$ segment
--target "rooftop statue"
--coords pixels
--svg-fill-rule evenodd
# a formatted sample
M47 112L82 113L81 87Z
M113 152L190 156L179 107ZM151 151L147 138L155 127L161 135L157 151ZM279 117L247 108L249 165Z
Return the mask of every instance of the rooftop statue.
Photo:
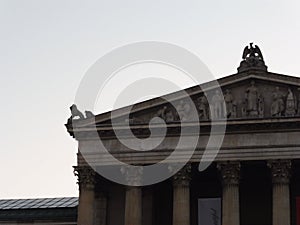
M73 119L77 117L80 119L84 119L84 116L79 110L75 104L74 103L71 107L70 105L71 117L69 118Z
M95 116L91 111L87 111L87 109L85 112L86 118L94 118Z
M243 72L250 69L258 69L262 70L267 71L267 67L265 64L262 53L260 49L257 45L253 46L253 43L250 43L250 47L248 46L245 47L243 53L242 57L243 61L241 63L239 69L238 67L238 72Z
M84 115L79 110L75 104L74 104L70 106L71 115L68 120L67 123L68 124L72 124L72 120L75 119L84 119Z
M248 58L253 57L261 59L263 62L263 57L260 49L256 44L254 48L253 46L253 43L250 43L250 49L249 46L246 46L244 49L242 58L245 60Z

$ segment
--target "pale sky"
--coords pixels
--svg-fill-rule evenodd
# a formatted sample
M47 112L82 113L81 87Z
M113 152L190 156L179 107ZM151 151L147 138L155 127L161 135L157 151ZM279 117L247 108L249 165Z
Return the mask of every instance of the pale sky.
M73 103L78 85L88 68L100 57L115 48L133 42L148 40L163 41L178 45L198 55L217 78L235 73L241 59L243 48L251 41L259 45L263 53L269 71L296 76L300 75L299 53L300 47L300 2L296 0L292 1L260 0L245 1L239 0L180 1L174 0L130 1L118 0L103 1L27 0L0 0L0 75L1 126L0 135L1 139L0 160L1 181L0 198L58 197L63 196L78 196L78 190L72 168L76 163L77 142L66 132L64 124L69 116L69 106ZM106 104L100 107L105 110ZM183 82L182 87L187 85Z

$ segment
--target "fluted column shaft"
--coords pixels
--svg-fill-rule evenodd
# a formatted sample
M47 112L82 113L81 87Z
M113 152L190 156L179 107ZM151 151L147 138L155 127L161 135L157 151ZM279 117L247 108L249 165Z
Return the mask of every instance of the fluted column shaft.
M153 215L153 189L151 186L148 188L143 189L142 198L143 211L142 220L142 224L145 225L153 225L153 220L154 222Z
M218 163L218 169L220 170L222 178L223 189L222 202L222 225L239 225L240 223L239 200L239 190L240 168L240 163L238 162L226 162L222 163Z
M140 187L127 187L126 189L126 193L125 212L125 225L141 225L142 223L142 192Z
M142 190L140 186L142 177L142 169L138 170L130 167L123 167L121 170L124 175L128 185L126 188L125 205L125 225L142 225Z
M94 210L95 212L95 216L94 221L95 225L106 225L107 215L107 194L103 191L97 191L95 198L95 206Z
M268 166L270 167L272 176L273 190L273 208L272 206L273 212L272 211L273 218L273 225L290 225L290 196L289 183L290 177L291 161L289 160L273 160L268 162Z
M95 192L94 194L95 180L95 172L90 167L86 166L82 167L74 167L74 172L77 177L78 177L79 191L79 200L78 211L77 224L88 225L94 225L94 218L95 214L94 210Z
M180 170L177 174L173 176L173 225L190 225L190 190L191 170L191 166L192 165L188 164Z

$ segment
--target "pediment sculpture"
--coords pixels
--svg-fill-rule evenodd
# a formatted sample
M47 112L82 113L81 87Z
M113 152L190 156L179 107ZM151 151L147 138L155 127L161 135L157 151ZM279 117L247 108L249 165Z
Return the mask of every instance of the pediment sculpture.
M136 113L130 113L129 124L147 124L154 118L161 118L152 121L158 123L167 122L165 123L182 122L188 122L193 121L191 114L191 104L194 104L200 121L220 120L229 119L227 120L261 118L284 117L289 117L300 116L300 87L278 83L268 83L253 79L249 79L247 82L235 83L231 86L227 86L221 87L223 94L218 90L212 90L205 94L201 93L191 96L192 102L182 99L177 100L171 104L166 102L157 107L150 107L142 112ZM85 116L74 103L70 108L71 112L71 116L68 120L68 124L75 120L80 120L95 117L91 111L85 111ZM121 123L126 121L121 116L118 120Z
M201 121L207 121L212 119L217 120L226 118L230 120L237 119L279 117L292 117L300 114L300 87L298 90L294 87L279 87L269 83L269 85L258 83L254 80L250 80L248 85L238 86L238 88L231 88L223 87L223 97L219 91L220 90L212 90L208 96L200 94L193 98L194 99L194 103L197 109L200 122ZM177 109L177 110L169 104L165 104L151 115L148 115L143 122L147 123L147 119L155 116L159 117L168 123L175 122L182 122L191 121L189 115L191 106L185 100L180 100L175 104ZM296 98L295 91L296 89L298 92L298 98ZM141 121L141 117L140 119L135 121Z

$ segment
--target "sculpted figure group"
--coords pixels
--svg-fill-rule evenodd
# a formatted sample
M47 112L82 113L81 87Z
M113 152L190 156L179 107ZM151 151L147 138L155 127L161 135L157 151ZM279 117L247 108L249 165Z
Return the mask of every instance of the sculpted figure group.
M67 123L72 123L72 120L88 118L93 118L95 115L90 111L85 111L85 118L83 114L80 110L79 110L75 104L74 104L70 106L71 115L68 119Z
M250 85L245 89L243 101L239 101L239 105L230 89L225 89L223 96L219 90L215 90L209 97L211 102L208 102L206 95L201 95L195 102L200 120L220 119L229 118L227 119L238 118L263 118L266 114L274 117L291 116L300 115L300 88L298 88L299 93L298 102L291 88L288 88L286 92L281 91L279 87L276 87L273 92L268 94L267 96L271 96L271 104L266 108L270 110L270 112L265 114L265 100L262 94L267 95L257 88L255 81L251 81ZM177 116L174 116L174 113L169 110L169 116L161 116L166 122L177 121L188 121L189 119L190 105L181 100L177 106ZM163 110L166 111L167 107Z
M289 87L286 94L284 94L280 91L279 87L276 87L274 92L272 96L271 115L271 116L275 117L288 116L286 117L295 116L297 111L298 112L299 115L300 111L299 109L297 110L297 103L296 98L291 89ZM299 103L298 106L299 107Z
M270 115L273 117L291 116L295 116L297 111L300 115L300 107L298 102L298 110L297 107L297 103L295 95L293 93L291 88L288 88L287 93L280 90L277 86L271 95ZM246 91L245 102L246 108L244 116L253 117L264 117L264 113L265 107L264 99L262 95L255 86L255 82L253 80L250 87ZM300 93L299 96L300 99Z
M251 82L250 86L246 89L245 94L245 99L243 103L242 113L242 117L263 117L264 115L264 100L263 96L259 92L256 86L255 85L255 81L251 81Z
M300 115L300 87L297 89L298 95L295 95L292 88L288 88L284 92L283 88L275 87L271 94L257 88L255 81L251 81L249 86L246 89L244 93L244 97L236 96L233 95L230 89L226 89L222 94L219 89L210 93L209 96L203 95L200 96L194 101L198 112L199 120L223 119L228 118L228 119L237 118L261 118L265 116L278 117L291 117L296 115ZM158 117L167 122L174 122L179 121L183 122L192 120L191 113L191 102L180 100L175 105L175 107L170 107L169 105L165 105L154 114L154 117ZM74 103L70 108L71 112L71 116L68 120L69 124L75 119L82 119L95 117L93 113L89 111L85 111L85 115L78 110L77 106ZM142 118L139 119L135 118L136 123L147 122ZM265 107L265 100L263 96L267 96L269 98L267 107ZM265 109L270 110L269 112L265 113ZM158 119L156 122L160 123L162 121ZM237 101L235 97L240 100Z
M214 119L231 118L235 118L236 116L236 102L230 90L228 89L226 89L225 93L223 96L221 95L219 90L216 90L215 93L212 98L210 110L211 110L211 118Z

